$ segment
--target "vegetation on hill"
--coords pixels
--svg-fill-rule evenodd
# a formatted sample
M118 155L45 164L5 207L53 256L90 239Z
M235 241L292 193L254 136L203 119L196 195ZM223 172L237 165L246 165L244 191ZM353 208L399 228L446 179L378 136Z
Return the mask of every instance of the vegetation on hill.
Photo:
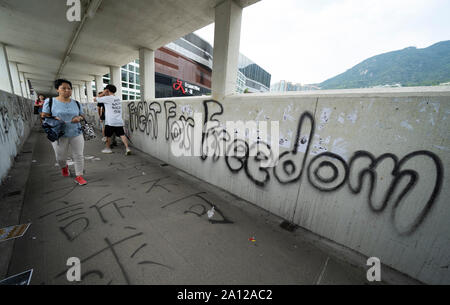
M446 82L450 82L450 40L437 43L427 48L419 49L413 47L409 47L402 50L395 51L382 54L372 57L364 61L343 73L325 81L319 85L323 89L332 89L363 88L388 85L415 86L425 86L438 85Z

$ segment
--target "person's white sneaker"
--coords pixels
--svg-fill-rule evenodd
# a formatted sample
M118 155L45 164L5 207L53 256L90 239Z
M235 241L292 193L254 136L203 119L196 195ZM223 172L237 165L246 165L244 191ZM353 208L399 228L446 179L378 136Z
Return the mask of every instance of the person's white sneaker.
M126 155L131 155L131 151L128 147L126 150L126 154L125 152Z
M111 149L107 148L106 148L101 151L101 152L106 154L110 154L113 153Z

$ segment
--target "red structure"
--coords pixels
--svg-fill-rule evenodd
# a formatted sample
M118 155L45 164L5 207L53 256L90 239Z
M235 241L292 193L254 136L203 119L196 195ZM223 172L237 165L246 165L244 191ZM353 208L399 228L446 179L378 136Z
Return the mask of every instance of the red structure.
M211 93L211 80L212 72L210 68L203 65L190 59L167 48L163 47L155 51L156 91L156 97L182 96L199 95Z

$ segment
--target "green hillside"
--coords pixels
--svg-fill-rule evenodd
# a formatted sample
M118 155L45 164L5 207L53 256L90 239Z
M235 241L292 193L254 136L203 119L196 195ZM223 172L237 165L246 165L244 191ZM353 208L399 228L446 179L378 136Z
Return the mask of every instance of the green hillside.
M419 49L414 47L410 47L400 50L386 53L372 57L364 61L343 73L325 81L319 85L323 89L367 88L368 87L400 84L403 86L424 86L437 85L441 83L450 82L450 40L437 43L427 48Z

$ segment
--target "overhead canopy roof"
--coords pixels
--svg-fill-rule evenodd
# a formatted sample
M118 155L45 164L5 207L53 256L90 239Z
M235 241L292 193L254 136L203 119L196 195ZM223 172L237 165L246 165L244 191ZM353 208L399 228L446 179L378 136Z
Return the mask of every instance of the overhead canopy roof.
M6 45L9 61L18 63L19 72L23 72L38 92L49 93L54 79L58 76L74 81L90 81L94 79L93 75L103 75L109 73L109 66L122 66L137 58L139 48L143 47L155 50L164 45L214 22L214 8L225 0L81 0L81 21L71 22L67 21L66 13L70 7L66 5L67 0L0 0L0 41ZM235 0L243 8L260 0ZM85 10L91 6L95 12L94 18L85 17Z

